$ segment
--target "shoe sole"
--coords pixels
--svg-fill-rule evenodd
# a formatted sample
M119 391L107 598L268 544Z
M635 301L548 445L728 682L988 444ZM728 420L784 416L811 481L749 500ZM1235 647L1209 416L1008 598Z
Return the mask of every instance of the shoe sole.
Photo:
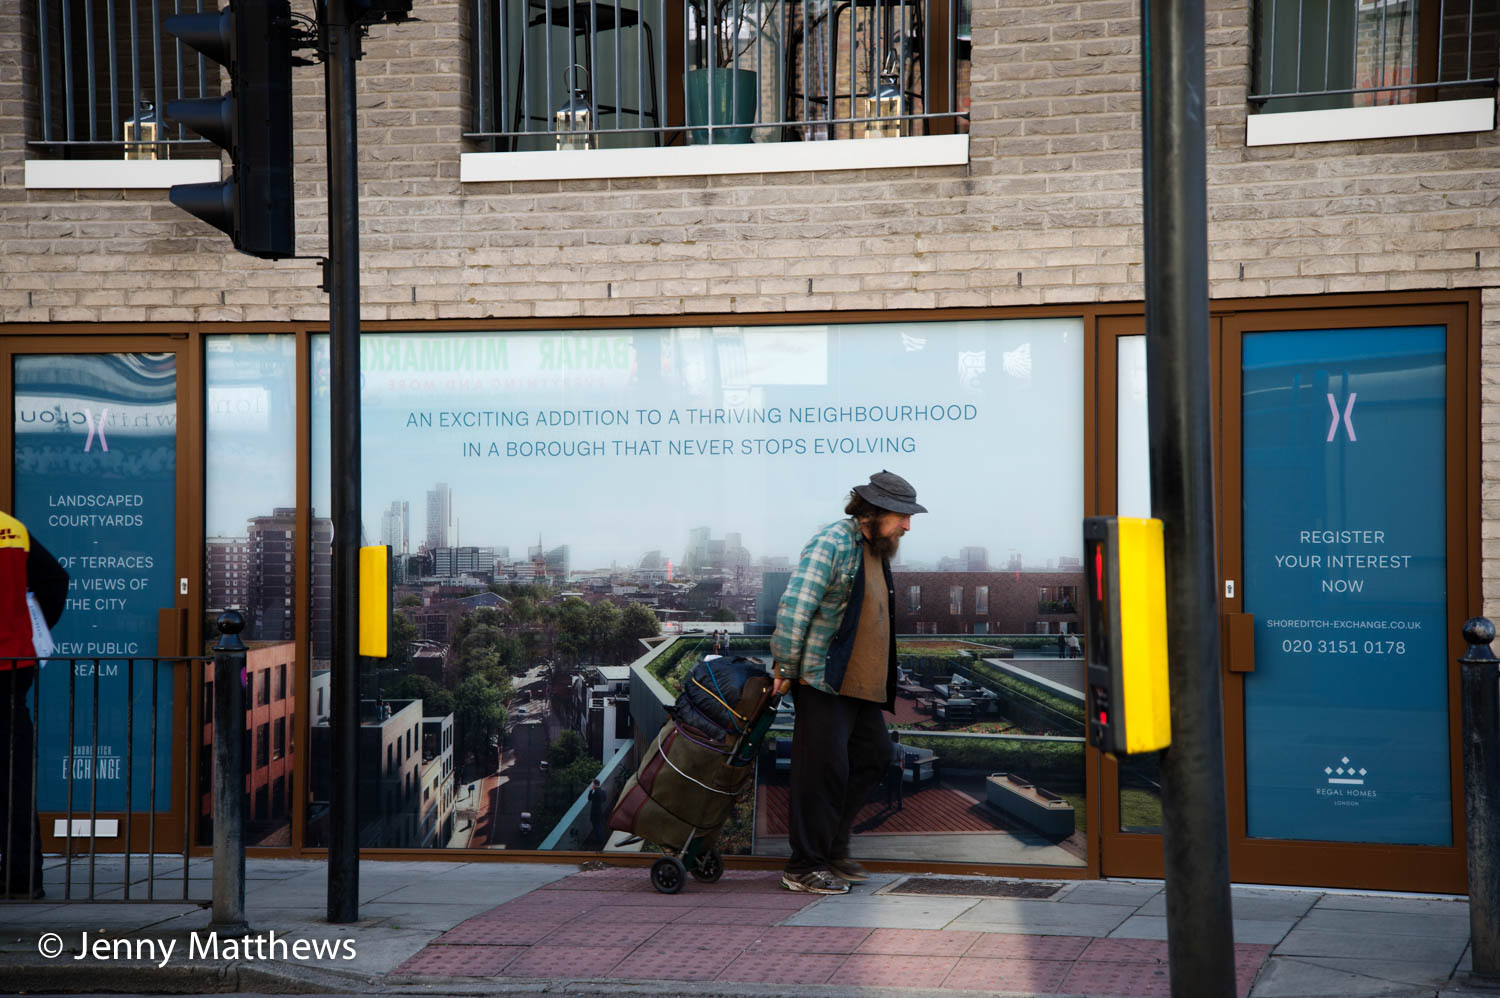
M870 879L870 874L850 874L837 870L833 870L836 875L852 884L857 883L864 883Z
M781 883L784 888L792 891L828 895L836 895L848 893L847 887L841 889L833 888L817 888L809 886L790 878L783 877Z

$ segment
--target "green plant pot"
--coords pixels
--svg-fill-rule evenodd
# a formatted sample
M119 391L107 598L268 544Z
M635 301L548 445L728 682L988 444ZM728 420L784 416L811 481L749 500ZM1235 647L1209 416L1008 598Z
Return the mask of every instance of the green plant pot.
M753 124L755 120L759 97L757 75L754 71L739 69L690 70L685 74L687 94L687 122L688 126ZM750 141L752 128L715 129L712 133L713 144L742 144ZM689 131L689 141L693 144L708 144L711 138L707 128L697 128ZM712 113L710 118L709 82L711 73L713 90Z

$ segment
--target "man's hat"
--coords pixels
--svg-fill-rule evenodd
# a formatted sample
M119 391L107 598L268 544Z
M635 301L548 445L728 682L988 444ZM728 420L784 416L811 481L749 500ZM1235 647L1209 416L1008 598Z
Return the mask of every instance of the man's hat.
M927 509L916 502L916 491L905 479L885 470L870 476L869 484L856 485L852 491L871 504L882 509L903 514L926 513Z

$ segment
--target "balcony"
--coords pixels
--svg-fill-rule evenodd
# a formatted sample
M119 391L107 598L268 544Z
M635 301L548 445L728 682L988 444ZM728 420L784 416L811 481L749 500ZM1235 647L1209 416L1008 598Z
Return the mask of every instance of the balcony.
M1252 112L1247 123L1247 145L1263 145L1492 130L1495 126L1497 59L1500 55L1500 12L1493 3L1476 0L1364 0L1343 4L1325 0L1270 0L1257 6L1255 22L1254 78L1248 99Z
M612 176L652 176L723 172L770 172L967 161L968 53L966 0L479 0L473 0L474 83L469 153L461 175L465 181Z

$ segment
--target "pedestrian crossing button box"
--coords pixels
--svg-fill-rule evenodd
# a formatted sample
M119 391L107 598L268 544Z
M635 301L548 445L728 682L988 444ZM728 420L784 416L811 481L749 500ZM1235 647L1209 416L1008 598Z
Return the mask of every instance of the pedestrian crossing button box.
M1167 664L1166 610L1162 521L1154 519L1115 517L1088 517L1083 526L1086 582L1085 612L1088 635L1085 683L1088 691L1088 735L1091 745L1113 754L1138 754L1166 748L1171 740Z

